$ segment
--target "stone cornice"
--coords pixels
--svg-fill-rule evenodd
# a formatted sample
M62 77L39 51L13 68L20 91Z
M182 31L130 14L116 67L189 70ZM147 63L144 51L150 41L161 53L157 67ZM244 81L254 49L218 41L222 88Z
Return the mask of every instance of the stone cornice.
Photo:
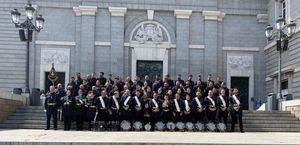
M35 44L46 45L63 45L70 46L74 46L77 44L75 42L69 41L49 41L41 40L37 40L36 39Z
M264 23L268 22L268 14L257 14L257 21L260 23Z
M222 21L226 14L220 11L202 11L202 15L203 15L205 20L213 20Z
M111 16L125 16L126 11L127 13L127 8L123 7L110 7L108 8L110 13L111 13Z
M259 51L259 48L257 47L223 47L223 50L228 51Z
M76 7L73 7L73 11L75 12L76 16L87 15L95 15L97 11L97 7L95 6L80 6Z
M185 19L189 19L192 13L192 10L174 10L174 16L175 14L176 18Z

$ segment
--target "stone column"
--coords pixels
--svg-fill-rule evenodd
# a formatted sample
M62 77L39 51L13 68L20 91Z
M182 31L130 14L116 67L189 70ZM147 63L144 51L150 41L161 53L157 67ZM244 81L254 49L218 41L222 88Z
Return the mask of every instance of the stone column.
M127 8L119 7L109 7L109 10L111 14L111 50L110 71L114 76L124 76L125 71L124 68L125 63L124 56L124 18L126 11L127 13Z
M218 70L218 65L220 65L223 58L217 54L222 52L223 51L218 51L218 49L222 49L218 47L218 21L222 21L222 20L225 15L225 13L221 13L220 11L203 11L202 13L204 17L204 40L205 44L204 61L205 59L204 66L204 77L205 79L208 74L212 74L214 79L215 78L216 78L221 69L219 68Z
M73 10L75 11L76 15L76 56L80 61L76 62L78 66L77 68L76 66L76 71L80 71L83 75L84 76L85 74L89 74L95 71L94 69L95 67L95 58L95 28L95 15L97 11L97 7L95 6L81 6L77 7L74 7Z
M188 75L189 71L189 39L190 23L190 19L189 19L192 13L192 10L175 10L174 13L176 17L176 49L175 68L176 74L180 74L184 77L186 77Z

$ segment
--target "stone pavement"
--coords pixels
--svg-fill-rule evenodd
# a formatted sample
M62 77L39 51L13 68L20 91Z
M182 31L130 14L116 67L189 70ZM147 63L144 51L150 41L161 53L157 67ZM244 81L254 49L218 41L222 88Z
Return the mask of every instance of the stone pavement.
M271 133L273 132L265 133L258 132L244 133L225 133L193 132L99 132L77 131L55 131L51 130L49 131L39 130L17 129L15 130L0 130L0 145L12 145L16 144L21 145L42 145L46 144L48 145L61 144L65 145L94 144L160 144L240 144L300 144L300 133Z

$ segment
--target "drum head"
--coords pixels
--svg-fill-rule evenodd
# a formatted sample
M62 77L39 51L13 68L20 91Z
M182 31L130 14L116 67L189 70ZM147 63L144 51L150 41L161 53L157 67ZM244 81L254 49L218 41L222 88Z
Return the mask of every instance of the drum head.
M203 131L204 129L204 124L200 122L197 122L195 125L196 130L199 131Z
M206 124L206 129L207 127L208 131L215 131L216 129L216 125L214 123L210 122Z
M145 131L151 131L151 125L152 124L149 123L145 124L144 129L145 127Z
M183 131L185 127L185 124L182 122L177 122L176 124L176 128L181 131Z
M169 131L173 131L175 129L176 125L172 122L168 122L166 125Z
M189 131L193 131L194 129L194 124L191 122L187 122L185 125L186 129Z
M143 126L141 122L139 121L137 121L133 123L133 126L134 130L141 130Z
M123 131L129 131L131 128L131 123L128 121L125 120L121 122L120 126Z
M226 131L226 127L225 123L218 123L217 125L217 129L222 132L225 132Z
M163 131L165 127L165 124L162 122L157 122L155 125L155 129L159 131Z

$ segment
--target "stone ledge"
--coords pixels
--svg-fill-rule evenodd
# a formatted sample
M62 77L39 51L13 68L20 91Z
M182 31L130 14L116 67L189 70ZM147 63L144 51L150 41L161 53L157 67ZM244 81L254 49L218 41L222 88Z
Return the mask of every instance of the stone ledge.
M174 16L175 14L176 18L181 19L189 19L192 13L192 10L174 10Z
M127 13L127 8L123 7L110 7L108 8L110 13L111 13L111 16L125 16L126 11Z
M76 16L87 15L95 15L97 11L97 7L95 6L80 6L76 7L73 7L73 11L75 12Z
M224 13L220 11L202 11L202 15L203 15L205 20L213 20L222 21L226 14L227 13Z

